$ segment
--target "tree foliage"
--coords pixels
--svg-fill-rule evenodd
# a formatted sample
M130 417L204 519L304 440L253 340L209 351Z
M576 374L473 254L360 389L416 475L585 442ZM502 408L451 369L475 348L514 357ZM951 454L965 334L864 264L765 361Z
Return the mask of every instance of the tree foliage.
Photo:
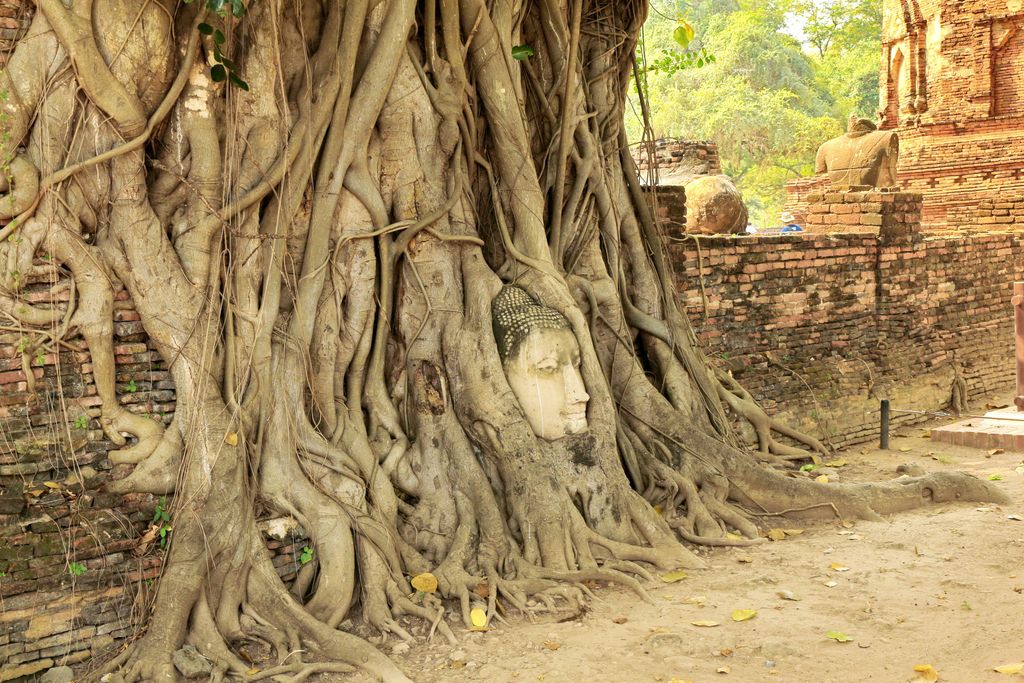
M849 114L872 115L877 108L877 76L881 23L879 2L861 0L745 2L736 0L698 0L658 6L644 26L646 60L657 65L678 50L666 36L675 17L686 17L696 28L695 49L704 49L716 58L701 69L678 73L651 70L644 75L654 133L659 136L712 140L720 146L724 172L737 180L756 224L775 225L784 196L782 185L788 179L813 173L814 152L820 143L842 132ZM631 140L638 140L642 129L637 117L627 117ZM804 44L793 35L803 35Z

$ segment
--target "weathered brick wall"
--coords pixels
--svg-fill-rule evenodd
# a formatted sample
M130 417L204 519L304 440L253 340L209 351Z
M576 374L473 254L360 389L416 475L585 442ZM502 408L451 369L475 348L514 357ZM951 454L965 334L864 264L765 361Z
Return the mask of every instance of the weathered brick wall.
M925 195L923 226L932 229L960 228L988 231L987 224L961 223L979 201L1006 202L1024 194L1024 5L1014 0L885 0L883 10L883 60L880 75L880 91L883 128L898 128L901 140L899 175L901 187ZM1024 221L1024 215L1012 206L1016 222Z
M867 187L830 189L824 193L807 195L807 212L803 226L808 232L831 233L867 233L881 235L885 240L908 237L920 231L922 196L916 193L896 192L891 189L874 189Z
M643 186L649 204L660 227L670 239L682 238L686 232L686 192L684 186L658 185L656 186Z
M120 495L104 492L104 483L125 475L132 466L111 464L106 454L113 446L98 426L99 407L89 354L80 338L68 338L56 353L49 347L34 349L38 335L3 330L0 334L0 681L14 680L59 665L76 663L94 656L130 634L141 621L164 555L160 547L139 548L139 539L151 523L158 498L141 494ZM169 425L175 410L173 383L163 362L148 342L136 312L123 291L115 302L114 334L118 399L129 410ZM67 286L45 262L39 260L33 273L27 276L25 300L42 305L65 305L69 294ZM268 541L280 574L287 580L293 579L304 542L300 533ZM26 367L34 379L30 388Z
M810 197L814 195L819 195L827 192L830 186L828 175L823 175L792 179L785 184L786 200L782 211L791 213L794 217L794 223L803 226L809 213Z
M672 139L660 139L654 142L654 159L660 176L685 175L689 176L704 175L716 175L722 173L719 152L716 144L708 141L696 141ZM635 146L633 150L634 159L642 176L651 167L650 154L645 146Z
M879 399L889 397L896 409L937 410L948 404L955 375L963 376L972 399L1010 388L1014 379L1011 282L1024 276L1024 238L1010 233L928 236L914 240L888 241L870 234L804 234L771 236L710 236L669 245L677 273L677 291L709 356L732 371L763 405L786 421L841 446L877 436ZM698 246L701 250L706 310L697 276ZM896 413L896 422L912 421L914 416Z
M22 36L30 23L35 7L34 3L27 0L0 0L0 68L4 65L17 42Z

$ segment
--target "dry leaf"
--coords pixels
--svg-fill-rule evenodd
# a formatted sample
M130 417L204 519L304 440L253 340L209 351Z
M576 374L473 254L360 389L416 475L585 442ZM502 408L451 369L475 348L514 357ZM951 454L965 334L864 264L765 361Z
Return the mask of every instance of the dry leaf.
M253 676L259 673L260 673L261 669L254 667L246 671L246 675L249 676Z
M1005 452L1005 450L1001 448L995 448L988 451L988 455L996 455L1001 454Z
M55 482L51 481L44 481L43 485L51 489L59 489L60 485Z
M224 440L228 445L233 446L237 445L239 440L237 432L229 432L225 434Z
M801 535L806 530L802 529L783 529L787 536L794 536Z
M849 463L844 459L839 459L834 461L825 463L825 466L830 467L837 468L846 466Z
M432 573L426 572L417 575L411 579L411 584L413 588L420 592L427 593L435 593L438 588L438 582L436 577Z
M474 587L473 592L477 595L483 598L489 598L490 594L489 586L486 580L481 581Z
M835 581L830 580L824 583L825 586L830 588L834 587L838 585L839 584Z
M1007 517L1008 520L1017 521L1024 521L1024 517L1023 519L1020 515L1014 514L1012 514Z
M901 452L910 452L912 449L909 447L900 447L899 450Z
M714 627L719 626L719 622L707 620L702 620L700 621L694 621L690 622L692 625L700 627Z
M727 532L725 535L726 538L733 540L743 540L742 536L733 532Z
M719 667L716 671L718 672L716 673L726 674L730 673L731 669L729 666L722 666L724 667Z
M794 601L798 601L801 599L796 597L795 596L792 591L786 590L782 590L777 592L777 596L783 600Z
M828 631L826 634L827 638L831 639L839 643L851 642L855 639L842 632L834 631Z
M627 623L628 619L625 617L617 617L612 620L614 624L623 624Z
M544 648L552 651L557 650L561 647L560 643L552 641L544 641L543 644Z
M487 618L486 611L481 608L473 608L470 613L470 619L474 630L485 630L487 625Z
M731 615L732 620L736 622L740 622L749 620L753 618L757 615L757 610L741 609L739 610L734 610Z
M774 541L780 541L786 537L786 533L783 529L773 528L768 531L766 535L770 539Z
M823 483L824 484L829 482L829 479L827 475L819 475L819 476L815 478L815 481L819 483Z
M749 556L740 556L736 558L739 563L751 563L753 562L753 558Z
M849 571L850 568L838 563L833 563L830 565L830 569L837 572L844 572Z
M841 524L844 528L849 529L854 527L856 525L852 522L847 521L843 521Z
M999 673L1011 675L1021 673L1024 669L1024 662L1018 662L994 667L993 670Z
M672 583L680 581L688 577L684 570L676 570L660 575L661 580L666 583Z
M936 669L931 664L922 664L914 666L914 671L918 673L918 680L933 683L939 680L939 675Z
M462 660L451 660L449 663L449 667L452 669L460 669L466 667L466 662Z
M136 546L132 551L133 555L140 556L144 555L155 540L159 530L158 526L152 523L149 528L138 541Z

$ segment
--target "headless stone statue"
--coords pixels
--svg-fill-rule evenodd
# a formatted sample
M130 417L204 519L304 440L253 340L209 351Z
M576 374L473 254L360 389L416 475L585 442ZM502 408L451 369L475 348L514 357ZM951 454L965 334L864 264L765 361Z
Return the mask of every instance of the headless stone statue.
M586 409L589 398L580 371L580 349L568 320L557 311L538 303L523 289L511 285L503 287L492 303L492 326L508 382L535 434L549 441L584 432L588 429Z
M817 152L815 173L828 173L833 186L852 186L893 187L897 185L896 174L899 150L898 136L895 131L879 131L874 123L867 119L851 117L847 133L822 144Z

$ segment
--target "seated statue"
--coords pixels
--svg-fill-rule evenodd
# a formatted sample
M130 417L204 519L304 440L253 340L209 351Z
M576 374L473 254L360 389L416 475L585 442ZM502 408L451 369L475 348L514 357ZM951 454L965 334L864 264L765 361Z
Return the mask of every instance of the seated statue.
M584 432L588 429L586 410L589 399L580 371L580 349L568 320L557 311L538 303L522 288L510 285L503 287L492 303L492 326L508 382L535 434L549 441Z
M851 117L847 133L822 144L817 152L815 173L829 173L832 185L839 186L893 187L897 185L896 174L899 150L898 135L892 130L879 131L873 122L863 118Z

